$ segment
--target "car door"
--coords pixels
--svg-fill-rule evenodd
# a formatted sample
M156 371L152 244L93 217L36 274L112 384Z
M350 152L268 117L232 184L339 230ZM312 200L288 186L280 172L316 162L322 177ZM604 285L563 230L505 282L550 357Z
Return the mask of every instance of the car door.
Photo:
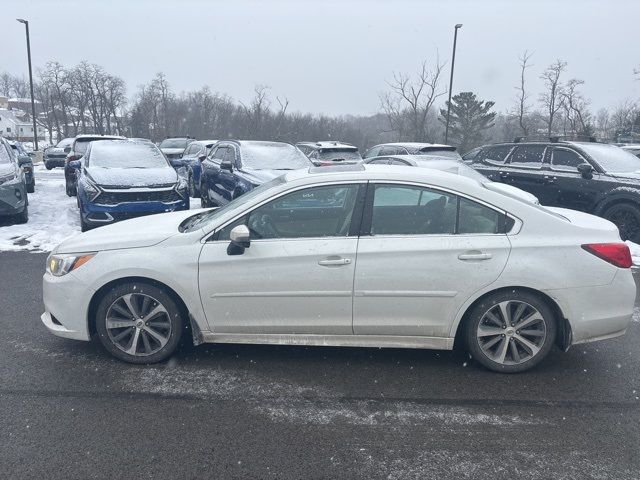
M510 250L510 243L505 233L506 217L503 213L478 202L441 190L408 184L370 183L363 220L363 231L359 241L354 284L354 333L361 335L381 335L449 337L453 320L461 305L475 292L496 280L505 266Z
M599 181L600 174L595 168L590 179L584 178L577 170L578 165L591 162L574 150L569 148L554 146L551 152L550 167L548 174L548 181L553 188L548 188L546 197L540 200L543 205L558 206L587 212L591 212L598 199L601 188Z
M519 145L514 148L503 167L499 173L502 181L533 194L543 202L543 200L547 194L547 189L554 186L549 184L547 175L548 171L544 164L545 152L547 148L545 144L530 144L528 145Z
M202 162L201 183L201 194L205 194L208 199L216 205L220 206L228 203L224 196L224 190L220 182L221 162L226 155L227 149L227 145L219 145L206 160Z
M199 261L199 288L208 321L215 333L285 334L319 334L352 335L352 299L354 271L358 238L352 223L358 226L364 197L364 183L342 183L330 185L301 188L266 202L234 220L217 232L214 240L205 242ZM251 233L251 244L242 255L227 255L231 228L246 223Z

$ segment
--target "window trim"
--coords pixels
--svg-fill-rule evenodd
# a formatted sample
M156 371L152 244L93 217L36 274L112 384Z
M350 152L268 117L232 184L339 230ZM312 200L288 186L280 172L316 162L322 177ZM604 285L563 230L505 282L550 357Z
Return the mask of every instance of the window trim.
M285 195L301 190L311 188L327 186L350 185L354 185L358 186L358 190L350 227L347 235L338 237L332 236L310 237L281 238L273 239L252 239L251 242L295 241L308 240L318 240L356 238L359 236L359 231L363 221L363 213L365 205L365 198L368 182L365 180L346 180L342 181L330 181L309 185L304 185L292 188L270 197L257 204L251 206L229 220L216 227L202 238L206 243L218 242L229 243L229 240L219 240L218 235L222 229L258 208ZM355 224L359 224L358 228L354 229Z
M497 235L508 235L518 233L522 224L521 220L503 209L482 200L476 198L464 193L443 187L407 181L370 180L367 189L367 194L364 207L362 223L360 228L359 237L383 238L396 238L400 237L409 238L462 236L460 237ZM371 231L373 212L373 207L375 188L377 184L390 185L394 186L396 185L423 188L442 192L451 195L455 195L457 199L462 198L466 199L484 206L496 212L503 219L499 221L504 225L505 222L504 217L508 217L514 220L514 224L510 230L500 233L457 233L458 229L459 213L460 203L458 199L456 205L456 222L454 234L444 233L416 234L388 234L372 235Z

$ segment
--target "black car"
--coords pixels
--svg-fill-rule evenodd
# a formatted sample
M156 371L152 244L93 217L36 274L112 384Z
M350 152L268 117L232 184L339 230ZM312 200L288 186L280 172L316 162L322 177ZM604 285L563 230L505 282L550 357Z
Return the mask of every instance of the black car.
M566 141L552 139L547 142L520 142L504 143L485 146L479 151L473 151L463 157L465 162L492 180L509 184L534 194L542 205L563 207L598 215L611 221L618 226L622 239L640 242L640 158L621 148L605 143Z

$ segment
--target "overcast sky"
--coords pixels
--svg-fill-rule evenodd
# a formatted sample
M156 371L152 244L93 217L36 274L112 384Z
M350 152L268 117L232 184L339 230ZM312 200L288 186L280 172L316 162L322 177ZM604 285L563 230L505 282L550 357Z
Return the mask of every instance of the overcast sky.
M274 95L288 97L291 110L333 114L371 114L379 110L379 95L393 71L414 72L424 58L434 64L437 53L446 65L441 88L447 87L454 24L465 24L459 33L453 93L470 89L483 99L496 101L499 111L511 107L519 74L518 57L526 48L534 53L528 79L534 102L541 87L538 77L544 67L559 57L569 63L566 79L575 77L585 80L584 91L595 108L617 105L626 98L640 99L640 80L634 80L633 69L640 66L640 0L585 1L501 1L497 0L392 2L307 0L272 2L231 1L213 2L181 0L131 1L2 0L0 27L3 37L0 70L27 74L24 27L13 19L24 18L30 20L32 55L35 69L53 59L70 66L84 60L101 65L127 82L129 95L160 71L164 72L175 91L195 89L205 85L239 100L248 100L256 83L270 86Z

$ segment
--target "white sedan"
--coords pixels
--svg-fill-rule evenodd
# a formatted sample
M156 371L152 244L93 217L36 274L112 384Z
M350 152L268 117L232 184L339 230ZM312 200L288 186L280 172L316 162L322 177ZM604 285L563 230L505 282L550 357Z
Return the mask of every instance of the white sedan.
M498 372L519 372L538 364L555 344L564 349L575 344L624 335L632 315L636 289L630 268L632 259L615 226L604 219L575 211L546 208L492 190L476 180L432 169L361 165L291 172L259 187L219 209L164 214L121 222L66 240L50 255L43 283L45 310L41 320L54 335L86 341L95 335L116 358L135 363L162 362L174 352L183 334L189 332L195 343L245 343L450 349L460 341L480 364Z

